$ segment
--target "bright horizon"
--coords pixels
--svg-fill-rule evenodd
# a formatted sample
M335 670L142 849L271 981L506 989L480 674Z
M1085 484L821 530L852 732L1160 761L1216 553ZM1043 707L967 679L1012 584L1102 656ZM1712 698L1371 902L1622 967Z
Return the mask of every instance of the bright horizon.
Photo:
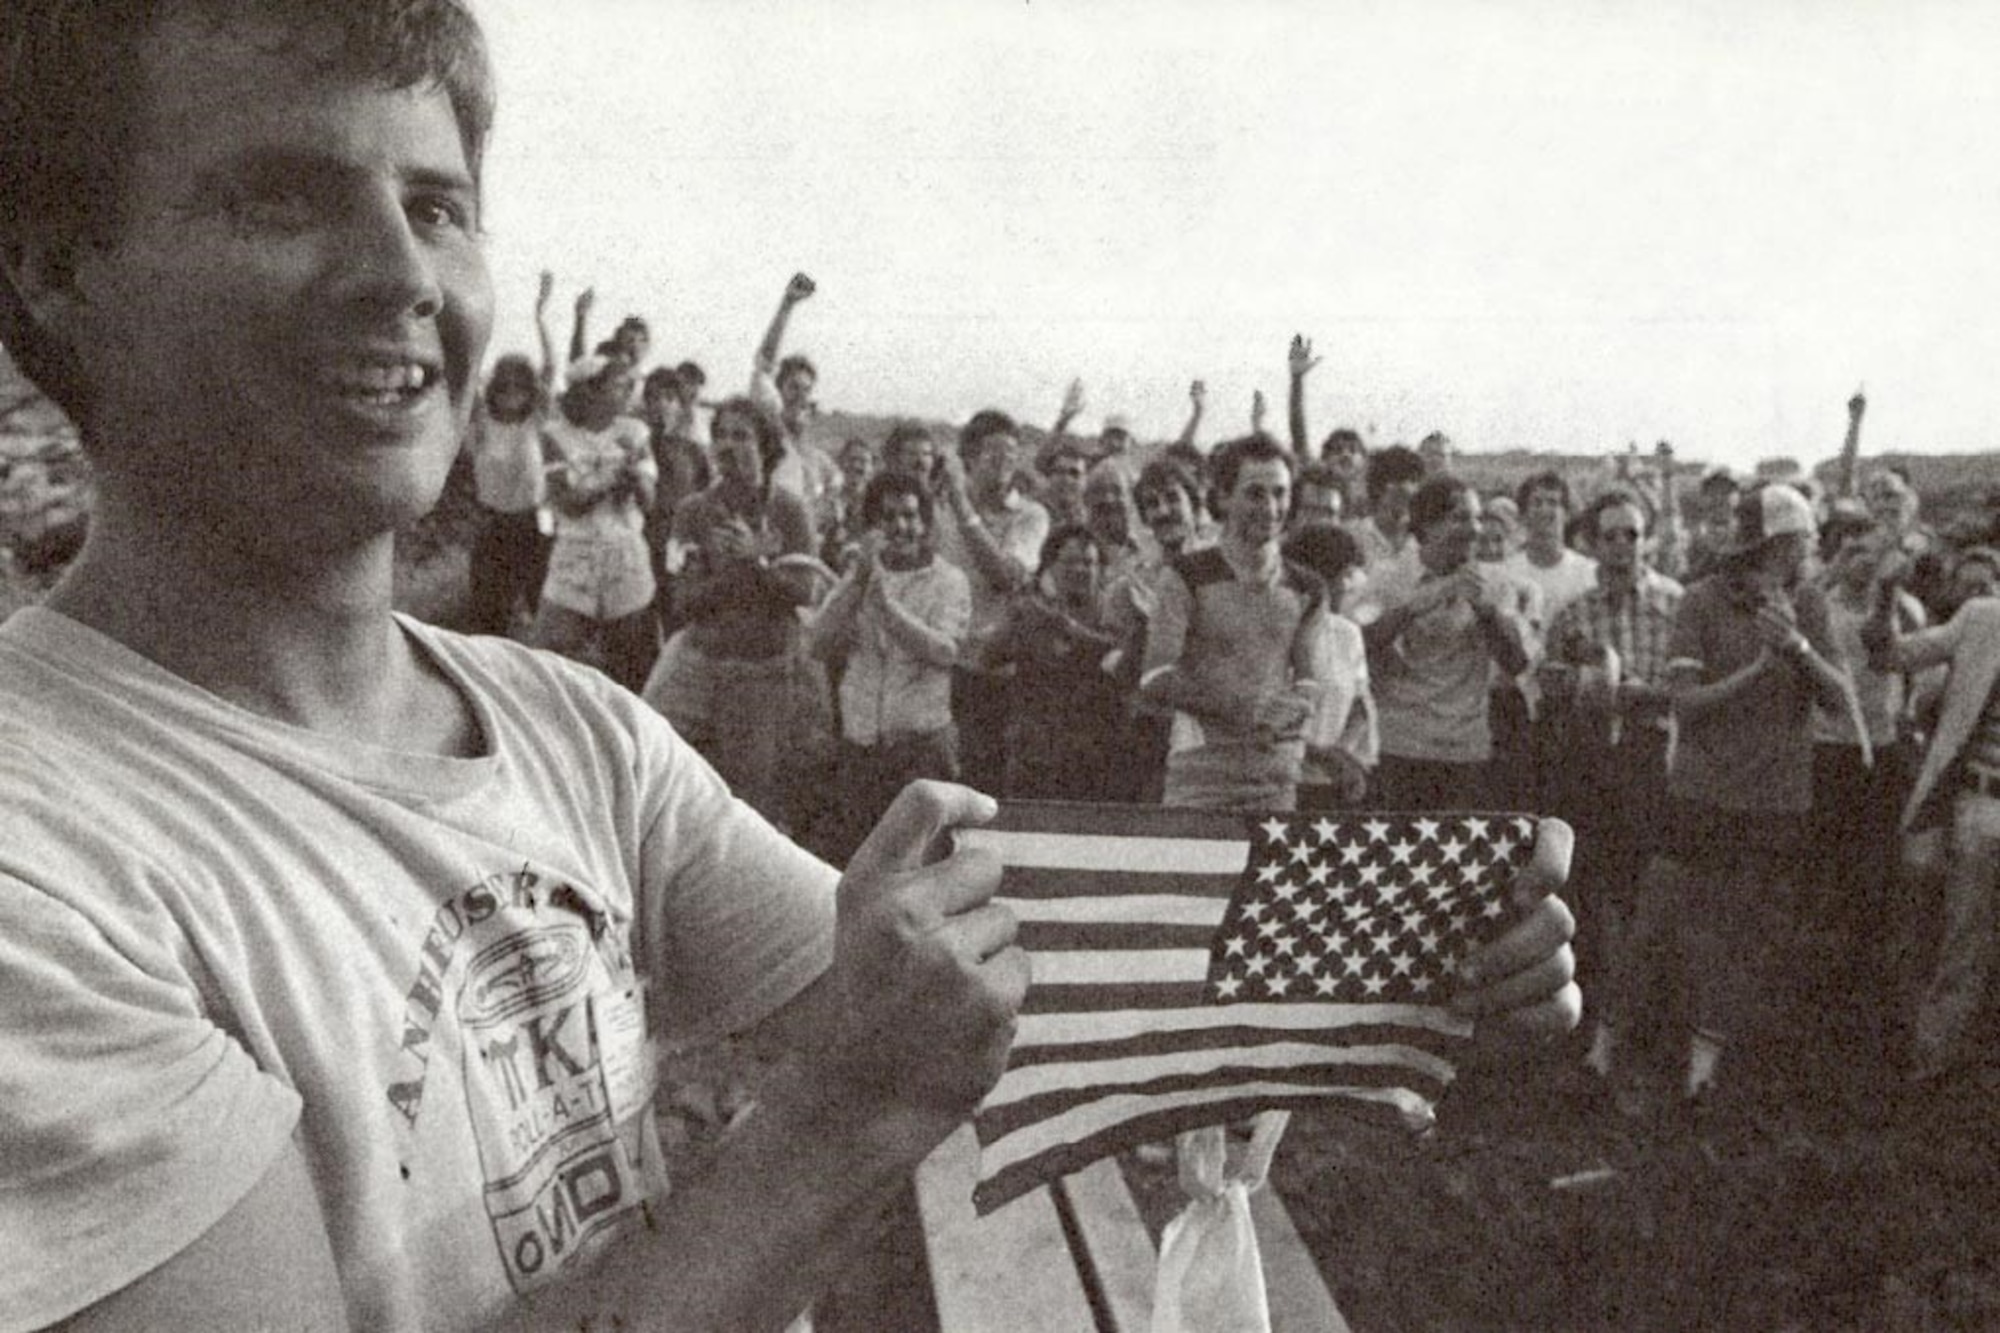
M820 292L797 310L786 347L813 356L825 409L959 420L988 405L1047 426L1072 375L1089 389L1081 431L1120 411L1148 441L1179 433L1192 378L1209 384L1205 444L1245 430L1253 388L1271 398L1268 427L1283 434L1287 341L1304 331L1324 360L1308 382L1312 437L1351 423L1384 444L1443 429L1464 449L1605 452L1671 438L1682 456L1746 467L1769 455L1816 461L1840 449L1849 394L1867 387L1863 454L1994 449L1982 402L2000 358L2000 135L1990 68L2000 52L2000 8L1956 0L1625 7L1570 1L1392 6L1361 0L931 0L479 1L499 64L500 119L486 168L490 246L500 310L493 351L533 351L531 307L539 270L558 275L550 322L561 355L576 291L596 287L593 340L634 311L652 324L654 362L701 361L713 396L736 390L789 274L811 272Z

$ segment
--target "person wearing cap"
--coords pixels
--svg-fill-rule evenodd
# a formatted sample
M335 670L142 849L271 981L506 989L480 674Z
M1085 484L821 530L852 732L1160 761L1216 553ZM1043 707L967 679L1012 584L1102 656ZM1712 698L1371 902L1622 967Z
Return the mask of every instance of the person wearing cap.
M1980 597L1966 601L1945 624L1905 635L1899 625L1897 593L1912 564L1909 554L1893 554L1881 570L1876 603L1863 635L1877 670L1910 672L1938 664L1948 667L1939 714L1900 820L1901 830L1915 849L1920 834L1939 833L1944 849L1942 941L1916 1010L1909 1075L1918 1082L1940 1079L1974 1055L1973 1023L1984 1001L1996 954L1996 887L2000 887L2000 599Z
M1831 634L1825 596L1801 577L1817 536L1813 511L1801 492L1784 483L1765 483L1742 495L1718 572L1687 590L1675 619L1664 676L1679 739L1668 779L1668 810L1661 846L1642 879L1635 950L1650 956L1663 935L1677 936L1692 1021L1684 1092L1699 1099L1713 1083L1727 1040L1752 1025L1761 1003L1766 951L1779 936L1787 891L1805 845L1812 794L1813 742L1810 724L1815 703L1845 709L1851 687Z

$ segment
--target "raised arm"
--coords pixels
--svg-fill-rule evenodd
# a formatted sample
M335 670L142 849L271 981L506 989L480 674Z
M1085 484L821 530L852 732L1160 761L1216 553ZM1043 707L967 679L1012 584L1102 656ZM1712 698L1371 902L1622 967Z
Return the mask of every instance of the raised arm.
M775 374L788 324L795 307L813 295L817 288L813 278L800 271L791 277L756 352L757 369L766 374Z
M1189 391L1190 407L1189 417L1176 444L1180 450L1198 452L1196 442L1205 409L1206 388L1203 380L1197 379L1191 382Z
M573 320L569 350L569 361L574 362L583 358L590 351L587 328L590 314L595 302L594 289L586 287L575 299Z
M548 270L543 270L540 275L534 313L540 359L537 376L541 397L544 403L552 399L558 368L555 360L553 336L548 323L548 310L554 290L554 274Z
M1858 390L1848 401L1848 425L1842 449L1838 473L1837 494L1841 497L1852 497L1857 491L1858 459L1862 419L1867 406L1864 392Z
M1304 398L1305 377L1319 364L1319 358L1313 356L1311 341L1302 334L1295 334L1288 351L1289 391L1288 418L1292 449L1301 462L1316 457L1310 446Z

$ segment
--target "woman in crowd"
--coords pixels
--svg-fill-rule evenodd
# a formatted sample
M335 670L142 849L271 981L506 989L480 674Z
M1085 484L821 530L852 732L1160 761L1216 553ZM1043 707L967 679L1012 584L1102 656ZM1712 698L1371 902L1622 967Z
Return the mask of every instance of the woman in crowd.
M622 361L592 356L571 365L560 417L547 422L542 432L549 502L555 513L555 539L532 638L536 645L599 664L618 682L634 690L643 681L656 645L651 608L656 586L644 539L645 513L653 502L658 473L642 423L621 413L632 391L632 374Z
M1124 738L1125 694L1106 660L1123 642L1105 620L1100 592L1104 545L1088 526L1063 523L1046 538L1033 586L1013 598L999 632L985 647L987 665L995 670L1013 667L1006 795L1020 797L1101 801L1111 799Z
M791 812L779 756L788 749L800 759L823 747L827 718L824 679L801 652L799 608L811 602L815 585L811 524L803 501L770 483L770 473L786 447L776 418L748 398L736 397L719 404L710 423L716 481L683 503L674 520L667 562L676 582L675 613L681 624L645 685L644 695L714 766L735 792L776 824L787 825Z

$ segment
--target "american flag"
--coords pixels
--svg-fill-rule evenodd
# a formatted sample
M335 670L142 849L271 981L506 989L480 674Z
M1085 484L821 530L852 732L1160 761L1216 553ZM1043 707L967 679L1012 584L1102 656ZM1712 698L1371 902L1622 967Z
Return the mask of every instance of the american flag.
M973 1202L980 1214L1102 1157L1191 1128L1337 1097L1365 1113L1422 1130L1455 1070L1447 1057L1472 1029L1442 1006L1457 961L1506 923L1506 888L1532 851L1536 821L1522 815L1365 813L1260 815L1172 808L1022 802L1005 805L995 823L958 833L962 843L992 848L1005 866L999 895L1019 916L1034 971L1008 1070L975 1115L982 1160Z

